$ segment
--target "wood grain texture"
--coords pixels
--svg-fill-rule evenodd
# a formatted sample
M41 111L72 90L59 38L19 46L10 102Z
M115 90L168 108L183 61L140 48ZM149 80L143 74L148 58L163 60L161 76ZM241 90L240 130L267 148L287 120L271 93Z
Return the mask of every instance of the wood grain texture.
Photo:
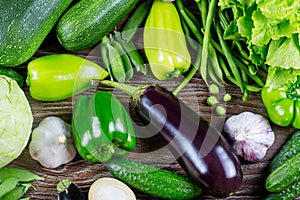
M31 171L45 178L45 180L33 182L36 190L31 189L25 194L33 200L52 200L57 199L56 184L62 179L69 179L73 181L85 192L87 192L91 184L100 177L111 177L104 164L98 163L90 163L82 159L78 156L70 163L59 167L55 169L46 169L30 157L27 147L19 158L12 162L9 166L23 168ZM188 86L180 92L178 97L195 111L218 128L222 129L225 120L232 115L238 114L244 111L249 111L263 115L267 117L266 111L262 103L260 93L250 93L249 101L242 101L242 95L237 87L230 85L223 89L222 94L229 93L233 96L233 100L223 105L227 108L227 113L225 117L219 117L214 114L212 107L206 105L205 101L209 94L208 89L197 73ZM266 193L264 187L264 183L266 176L266 169L270 161L286 140L296 130L291 127L282 128L272 124L272 127L276 135L276 141L268 151L264 159L258 163L251 163L241 160L244 177L243 183L239 190L231 196L223 199L261 199ZM159 151L154 151L158 141L152 140L151 142L140 139L135 150L128 157L135 160L181 174L185 174L177 162L167 150ZM57 102L40 102L31 98L28 87L24 85L23 89L28 99L31 106L34 118L33 128L35 128L42 119L48 116L58 116L69 123L71 122L72 110L75 99L68 99ZM29 61L40 56L57 53L69 53L85 57L100 64L102 63L97 53L90 55L91 49L78 52L69 52L62 48L57 41L54 33L52 31L45 41L33 57L26 63L15 69L26 77L26 66ZM157 83L172 91L179 84L182 78L174 79L167 81L157 81L152 76L145 77L137 74L129 84L138 85L149 83ZM107 90L111 91L124 103L125 107L129 109L130 105L129 96L121 92L103 86L100 86L85 93L89 94L93 93L97 90ZM156 198L133 189L136 195L138 200L155 200ZM204 192L199 199L217 199Z

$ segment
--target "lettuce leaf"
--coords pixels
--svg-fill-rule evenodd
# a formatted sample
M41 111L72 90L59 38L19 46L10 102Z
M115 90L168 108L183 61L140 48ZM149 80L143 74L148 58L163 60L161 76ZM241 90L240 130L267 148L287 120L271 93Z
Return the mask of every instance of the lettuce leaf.
M253 12L252 20L253 18L254 27L252 31L252 37L251 42L255 45L262 46L268 44L272 38L273 39L276 40L282 37L290 37L295 33L297 33L297 28L300 28L295 24L291 24L289 20L282 20L270 18L266 17L260 10L257 10Z
M263 0L265 1L256 2L258 3L258 7L264 16L271 19L276 19L283 20L287 19L291 22L297 21L297 12L299 16L299 8L300 10L299 4L299 0Z
M266 86L271 88L274 89L282 87L286 85L288 85L292 82L298 81L297 80L297 76L299 76L300 74L300 70L292 69L286 69L274 67L269 67L268 72L268 74L266 82Z
M267 64L273 67L278 67L286 69L290 69L291 68L296 69L300 69L300 51L299 42L297 35L293 35L295 36L292 38L281 38L277 40L272 40L270 43L267 56L266 59L266 64Z

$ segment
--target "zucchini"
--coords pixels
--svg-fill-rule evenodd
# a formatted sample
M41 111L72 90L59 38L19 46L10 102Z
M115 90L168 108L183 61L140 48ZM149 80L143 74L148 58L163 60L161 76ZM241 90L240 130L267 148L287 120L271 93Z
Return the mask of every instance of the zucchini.
M62 45L68 50L72 51L76 51L86 49L91 47L98 43L106 34L110 31L131 11L138 2L138 0L116 0L112 1L108 0L81 0L68 10L62 17L59 21L57 26L56 33L59 40Z
M283 190L292 184L300 180L299 171L300 173L300 152L285 162L280 166L277 168L267 177L265 185L266 189L271 192L279 192Z
M0 39L0 66L12 67L20 65L30 59L37 50L45 38L51 30L61 15L73 0L53 0L49 1L41 0L12 0L10 1L0 1Z
M298 131L294 133L290 138L284 145L276 155L271 162L269 168L271 172L281 165L287 160L294 156L295 155L300 152L300 131Z
M110 161L107 167L110 173L114 176L130 186L135 188L143 192L160 198L171 199L173 200L178 199L192 199L197 197L201 195L201 190L199 186L195 183L188 177L179 175L179 174L151 166L146 165L123 158L119 158Z
M295 198L300 196L300 181L298 181L290 186L284 190L278 193L275 193L267 195L264 199L267 200L291 200L295 199Z

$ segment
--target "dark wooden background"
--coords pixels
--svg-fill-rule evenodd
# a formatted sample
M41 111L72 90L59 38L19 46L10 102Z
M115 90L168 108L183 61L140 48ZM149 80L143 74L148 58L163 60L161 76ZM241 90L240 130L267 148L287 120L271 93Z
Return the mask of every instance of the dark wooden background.
M78 156L70 163L59 167L55 169L48 169L43 167L31 158L26 147L20 157L11 163L9 166L23 168L32 171L46 179L43 181L35 181L33 184L37 190L30 189L26 195L34 200L43 199L57 199L56 184L62 179L69 179L73 181L85 192L87 192L91 184L100 177L111 177L111 174L107 171L106 166L100 163L90 163L82 159ZM267 117L266 111L262 103L260 93L250 93L248 101L242 101L242 95L237 87L229 85L222 89L223 91L232 94L233 100L225 104L227 111L226 117L219 117L215 116L212 107L206 105L206 98L210 95L206 86L197 73L188 86L183 89L179 94L179 98L212 124L221 128L225 120L232 115L238 114L244 111L249 111L263 115ZM291 127L279 127L273 124L271 125L276 135L276 140L263 160L257 163L252 163L241 160L244 177L243 183L239 190L234 194L226 199L261 199L266 193L264 187L264 183L266 176L266 168L269 162L289 136L296 130ZM167 150L159 151L153 151L156 153L146 153L156 146L156 141L150 141L139 140L135 150L129 157L147 164L162 168L181 174L185 174L177 162ZM58 116L70 123L71 119L73 102L72 98L57 102L40 102L31 98L28 87L24 85L23 89L28 99L31 106L34 118L33 128L35 128L42 119L48 116ZM91 49L78 52L68 52L58 43L53 30L41 46L34 56L27 62L15 69L21 73L26 77L26 66L29 61L37 57L50 54L59 53L69 53L85 57L89 55L89 59L101 64L100 58L96 55L90 56ZM147 83L157 83L165 87L172 91L180 82L183 78L174 79L167 81L157 81L153 77L149 76L136 75L130 83L135 85L139 85ZM128 109L129 107L129 96L121 92L112 90ZM158 199L133 189L136 195L137 199L143 200ZM199 199L217 199L204 192ZM95 90L110 89L101 87L87 91L90 93L95 92Z

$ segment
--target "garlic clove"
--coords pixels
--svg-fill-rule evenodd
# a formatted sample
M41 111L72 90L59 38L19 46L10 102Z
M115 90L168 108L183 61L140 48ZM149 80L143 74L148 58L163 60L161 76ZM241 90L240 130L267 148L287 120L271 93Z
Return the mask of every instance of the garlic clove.
M29 152L32 158L36 160L43 166L49 168L55 168L61 165L69 162L75 157L77 152L73 140L71 133L71 126L58 117L48 117L42 120L38 126L32 132L31 141L29 145Z
M253 162L257 162L264 158L267 151L275 141L275 135L267 119L261 115L250 112L243 112L238 115L234 115L227 119L224 125L224 132L228 135L229 139L233 142L233 148L236 154L242 157L246 160Z

